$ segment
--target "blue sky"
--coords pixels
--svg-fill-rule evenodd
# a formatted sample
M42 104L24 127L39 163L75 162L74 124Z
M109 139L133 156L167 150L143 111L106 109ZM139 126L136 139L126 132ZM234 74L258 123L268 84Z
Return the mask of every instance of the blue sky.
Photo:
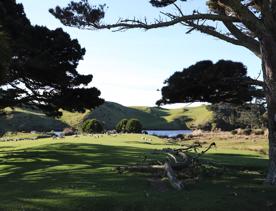
M54 7L58 4L62 6L70 2L69 0L43 0L38 1L30 0L16 0L24 5L25 11L32 24L43 25L52 29L61 27L70 34L72 38L77 38L82 46L86 48L87 52L83 60L78 67L78 72L89 74L93 74L94 78L90 86L95 86L101 90L103 98L109 101L117 102L127 106L136 105L140 105L153 106L162 95L156 90L162 87L163 81L176 71L180 71L185 67L189 66L200 60L211 60L215 62L221 59L228 59L243 62L248 68L249 75L255 77L257 76L261 68L260 60L252 53L244 48L232 45L214 38L197 32L186 36L185 32L188 30L181 26L167 28L149 31L137 30L132 30L125 32L95 31L81 30L73 28L65 27L48 12L48 9ZM158 17L160 10L155 8L151 7L147 0L94 0L95 3L106 3L108 6L106 18L106 22L114 22L120 17L124 17L131 18L135 16L140 18L149 17L149 20ZM182 4L182 8L188 12L194 9L205 9L204 1L190 1L189 4Z

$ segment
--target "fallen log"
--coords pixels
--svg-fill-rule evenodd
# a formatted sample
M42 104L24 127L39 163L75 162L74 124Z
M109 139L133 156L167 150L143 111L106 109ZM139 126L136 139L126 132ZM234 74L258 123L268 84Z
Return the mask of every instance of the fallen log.
M115 168L120 172L128 171L133 172L137 172L150 173L161 172L165 170L165 165L161 165L163 164L159 165L138 165L122 166ZM180 162L179 163L175 163L171 164L170 165L173 170L177 170L178 171L183 169L187 167L188 165L188 163Z
M190 162L190 160L188 156L186 156L188 155L183 152L178 152L178 155L181 157L182 161L182 162L186 162L186 163Z
M132 172L136 172L149 173L153 173L160 172L164 171L164 165L134 165L130 166L122 166L115 168L120 172L128 171Z
M184 186L184 184L179 180L178 180L176 175L174 171L169 162L166 162L164 166L165 171L171 185L171 186L177 190L182 190Z
M161 150L156 150L150 153L153 154L162 154L168 156L165 162L163 158L161 161L149 160L146 154L142 163L143 164L139 164L127 166L122 166L117 168L118 172L122 173L126 171L132 172L151 173L156 176L164 177L164 173L169 181L172 187L177 190L181 190L185 187L186 181L195 182L198 177L200 173L200 168L202 168L202 162L199 158L212 148L216 146L216 143L211 143L206 149L197 153L198 148L202 148L202 145L198 144L194 144L185 148L181 148L175 149L168 148ZM196 155L192 154L186 154L186 152L190 152L192 150L197 151ZM147 161L147 164L144 163Z

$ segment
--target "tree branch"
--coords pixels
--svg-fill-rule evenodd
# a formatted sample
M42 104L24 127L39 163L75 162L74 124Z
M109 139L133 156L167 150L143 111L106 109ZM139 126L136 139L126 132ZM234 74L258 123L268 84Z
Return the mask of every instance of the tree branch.
M189 31L189 32L194 29L195 29L201 32L212 36L220 39L232 44L245 47L248 48L248 46L240 40L232 38L232 37L227 36L224 34L218 32L211 28L211 27L203 25L198 25L192 22L188 22L190 23L186 23L190 26L194 28L190 30Z
M223 22L225 26L232 34L235 37L243 43L243 45L253 52L256 56L260 58L261 57L260 46L259 42L253 38L250 37L246 35L236 27L233 23L225 21L226 22Z
M218 3L221 6L225 8L230 7L232 11L234 11L235 12L237 16L244 25L259 37L263 35L266 31L266 29L264 25L259 18L254 15L248 8L242 4L240 0L219 0Z
M169 21L161 21L161 20L151 24L148 24L145 20L144 22L139 20L131 19L133 20L127 19L122 20L120 19L117 23L113 24L101 24L97 22L96 23L92 23L90 22L83 25L83 22L80 23L76 22L74 26L79 28L94 29L115 29L116 31L120 31L135 28L141 28L146 30L165 27L171 26L180 23L188 21L197 20L223 21L237 22L241 21L237 18L229 16L210 14L203 14L197 13L199 14L186 15L184 16L182 15L178 17L174 15L174 18ZM65 17L64 19L57 15L56 14L55 12L51 11L52 15L53 14L60 19L63 23L64 24L68 26L72 26L71 22L66 22L66 21ZM75 16L79 15L83 15L81 14L78 14Z

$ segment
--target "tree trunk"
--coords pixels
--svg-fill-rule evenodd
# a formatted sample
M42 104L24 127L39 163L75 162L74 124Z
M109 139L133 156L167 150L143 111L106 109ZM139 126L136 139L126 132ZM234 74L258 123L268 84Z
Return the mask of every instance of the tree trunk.
M266 182L270 184L276 185L276 42L272 36L268 35L263 37L260 41L261 45L262 61L263 75L264 77L266 97L268 109L268 119L269 141L269 165L267 177Z

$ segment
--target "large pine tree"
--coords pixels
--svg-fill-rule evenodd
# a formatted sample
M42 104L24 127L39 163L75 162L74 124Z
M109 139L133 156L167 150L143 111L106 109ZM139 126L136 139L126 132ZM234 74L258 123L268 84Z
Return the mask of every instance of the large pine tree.
M103 103L98 89L86 87L92 80L92 75L82 75L78 73L76 69L80 60L82 60L86 50L80 46L77 40L72 40L69 35L61 29L51 30L45 27L31 25L24 12L22 4L16 4L15 0L2 0L0 3L0 22L3 30L8 38L8 40L0 39L0 43L10 48L10 61L6 57L5 61L0 60L1 66L1 76L3 76L3 71L6 67L5 81L0 88L0 108L19 106L30 106L40 109L49 115L57 116L61 116L60 108L65 110L81 112L95 107ZM1 47L0 53L7 55L8 51Z

